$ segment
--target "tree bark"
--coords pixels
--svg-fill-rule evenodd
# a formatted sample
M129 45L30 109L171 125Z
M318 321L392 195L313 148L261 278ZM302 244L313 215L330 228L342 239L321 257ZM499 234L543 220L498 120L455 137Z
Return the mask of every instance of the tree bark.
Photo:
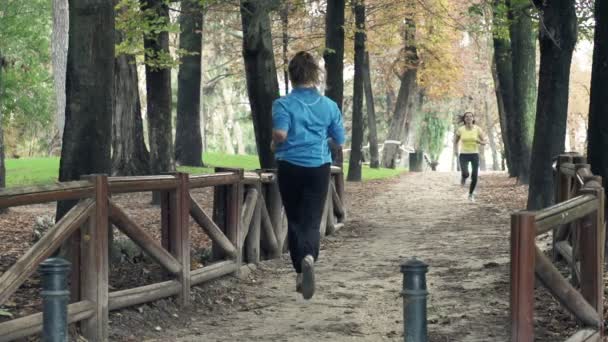
M3 134L4 129L3 118L4 114L2 111L2 104L0 103L0 188L4 188L6 185L6 179L5 156L5 150ZM3 97L4 87L4 82L3 75L5 64L5 60L3 56L2 51L0 51L0 102ZM6 211L6 208L0 211L1 213Z
M326 32L325 49L323 54L326 72L326 84L325 95L336 102L342 113L343 106L343 73L344 65L343 61L344 57L344 34L345 12L345 0L335 0L333 1L327 1L326 16ZM343 164L343 155L341 147L336 144L331 140L330 147L332 156L333 164L341 167Z
M549 2L534 0L541 13L539 36L541 57L540 62L539 85L534 139L532 152L529 194L527 206L529 210L536 210L552 205L554 194L552 168L552 158L564 151L567 116L570 67L573 51L577 37L577 21L575 9L575 0L556 0Z
M180 48L193 54L184 56L183 55L178 74L178 92L175 146L175 159L178 164L192 166L203 166L202 157L202 141L200 119L201 63L202 45L203 13L198 0L182 0L182 11L180 18L181 31L180 36Z
M290 2L285 0L281 12L282 34L283 73L284 82L285 94L289 94L289 78L288 67L289 59L288 55L289 33L288 29L289 27L289 18Z
M535 111L537 90L536 85L536 39L530 4L526 2L511 1L510 8L510 35L512 54L513 88L513 95L514 110L512 119L514 127L510 134L521 144L519 153L520 159L518 175L520 183L528 184L530 173L530 156L534 131Z
M366 51L363 72L363 79L365 94L365 99L367 111L368 125L368 135L370 158L370 168L379 168L379 158L378 145L376 121L376 117L371 78L369 53Z
M52 56L53 72L56 103L55 114L55 123L59 136L63 135L65 123L66 91L66 70L68 47L69 13L68 0L52 0L53 14L53 27L51 40L52 50Z
M272 130L272 103L279 95L277 76L271 32L271 24L269 14L271 2L267 0L241 0L240 8L243 32L243 56L245 64L247 86L260 164L261 168L271 168L275 167L274 153L270 149Z
M145 142L138 84L137 68L134 56L124 54L116 57L115 61L114 96L115 96L112 126L112 175L130 176L150 174L150 157ZM117 31L116 35L121 36Z
M59 176L60 181L78 180L82 175L97 173L109 174L111 170L111 144L114 80L114 8L112 2L100 0L70 0L70 29L66 79L66 121L61 154ZM56 218L57 222L74 205L76 201L63 201L58 203Z
M150 150L150 156L151 170L152 174L157 174L169 172L174 170L172 129L171 114L172 97L171 94L171 68L158 68L148 65L150 59L148 54L146 54L146 87L148 131ZM146 50L153 51L155 55L161 53L169 53L169 35L167 31L157 33L155 37L149 37L144 40L144 46ZM147 8L154 9L159 17L169 19L168 7L163 0L141 0L141 4L143 8ZM155 197L154 203L158 203L159 198Z
M593 62L591 80L591 88L588 133L588 158L593 173L602 176L604 183L604 189L608 190L606 183L608 180L608 148L608 100L608 59L608 1L604 0L595 0L595 24Z
M511 133L515 131L513 118L514 114L513 66L510 40L499 34L499 29L495 27L493 35L493 44L494 48L493 63L495 67L493 70L493 75L501 125L501 133L503 140L505 154L508 169L510 177L517 177L519 173L521 156L520 141ZM498 15L497 8L504 0L494 0L494 18L493 22L495 26L505 25L504 20L505 18Z
M408 128L406 128L407 123L407 111L411 96L415 90L418 65L418 59L417 50L415 42L416 26L413 18L409 17L405 19L405 43L404 52L405 70L401 77L401 83L395 106L394 113L390 125L386 141L402 141ZM382 166L386 168L396 168L396 159L399 152L399 145L385 142L383 151L382 162Z
M365 31L365 4L364 0L355 0L353 3L353 8L355 19L356 30L354 40L354 78L352 128L351 151L349 161L349 168L347 178L348 181L361 181L362 177L362 145L364 132L363 131L363 81L366 36Z

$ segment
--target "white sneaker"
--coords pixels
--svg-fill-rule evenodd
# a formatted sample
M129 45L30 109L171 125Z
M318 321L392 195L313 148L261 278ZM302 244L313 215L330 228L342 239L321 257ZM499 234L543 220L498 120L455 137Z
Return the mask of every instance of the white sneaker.
M475 202L475 195L473 194L469 194L468 199L470 202Z
M314 263L314 258L310 255L308 255L301 261L302 269L302 280L301 287L303 298L308 300L314 295L315 289Z

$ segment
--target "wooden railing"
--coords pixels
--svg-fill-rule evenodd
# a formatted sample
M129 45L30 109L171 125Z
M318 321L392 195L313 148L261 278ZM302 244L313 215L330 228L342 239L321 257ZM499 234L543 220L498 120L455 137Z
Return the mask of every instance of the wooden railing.
M524 211L511 215L511 341L534 341L534 293L535 275L540 281L565 308L575 316L579 323L587 328L576 333L567 341L600 341L603 336L603 293L604 289L603 270L605 230L604 211L605 198L601 177L592 175L583 156L569 154L560 156L554 171L556 182L556 205L536 212ZM535 244L535 238L553 230L553 253L554 259L564 258L572 268L572 283L565 279L551 261Z
M279 257L285 249L287 226L274 171L268 169L249 173L239 169L217 168L215 174L192 176L184 173L156 176L128 177L86 176L80 181L68 182L45 186L9 189L0 191L0 208L65 200L78 200L77 204L37 242L7 270L0 275L0 306L14 294L24 281L36 271L39 264L68 242L71 247L72 277L70 282L72 302L68 307L68 323L80 322L82 335L89 341L108 341L108 312L170 296L176 296L181 307L190 304L190 287L229 274L238 274L243 263L257 263L262 259ZM109 251L108 232L112 224L116 227L163 267L170 276L167 281L109 293ZM161 191L161 242L157 241L133 219L110 197L113 193ZM323 216L322 235L332 233L343 226L345 218L343 173L340 168L332 167L332 178ZM191 271L189 219L190 215L210 239L214 263ZM42 313L31 315L0 323L0 342L9 341L38 333L42 330ZM204 187L214 187L214 201L212 218L190 194L190 190Z

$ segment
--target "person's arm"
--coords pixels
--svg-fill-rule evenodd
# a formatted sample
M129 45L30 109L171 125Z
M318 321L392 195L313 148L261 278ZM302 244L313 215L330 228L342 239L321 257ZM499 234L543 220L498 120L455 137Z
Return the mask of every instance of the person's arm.
M287 139L289 129L291 124L289 115L282 104L278 100L273 102L272 111L273 128L272 133L272 140L271 149L274 149L274 145L282 143Z
M454 153L457 157L459 153L459 147L458 149L460 138L460 131L461 130L457 129L454 135L453 148Z
M345 136L343 123L342 119L342 115L339 109L336 105L333 111L332 116L332 120L328 129L328 134L331 139L338 145L343 145L345 141Z
M479 128L478 129L478 139L477 143L483 146L484 145L486 145L488 140L487 141L487 137L483 131Z

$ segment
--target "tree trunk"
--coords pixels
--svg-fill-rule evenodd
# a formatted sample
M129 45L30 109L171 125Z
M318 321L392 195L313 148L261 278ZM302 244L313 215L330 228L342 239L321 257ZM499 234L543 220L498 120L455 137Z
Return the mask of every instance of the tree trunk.
M4 188L6 185L6 179L5 156L5 149L3 135L4 128L3 119L4 114L2 111L2 105L0 102L0 188ZM5 61L1 50L0 53L0 101L3 97L4 86L3 73L4 71ZM1 213L6 211L6 209L2 209L0 212Z
M405 45L404 49L405 57L405 70L401 78L401 83L395 106L394 114L393 115L386 140L389 141L402 141L406 128L406 121L407 110L411 95L415 89L418 63L418 56L415 41L416 27L413 18L409 17L405 21ZM388 143L388 145L385 140L382 159L382 166L386 168L396 168L396 159L399 152L399 145L394 143Z
M514 125L511 135L520 142L520 159L518 175L520 183L528 184L530 173L530 156L534 131L535 111L537 90L536 85L536 39L535 30L532 18L532 9L528 3L517 4L512 4L509 13L511 18L509 30L510 34L512 54L513 88L514 115L512 120Z
M606 183L608 180L608 148L608 100L608 62L608 1L604 0L595 0L595 28L593 62L591 80L591 88L588 133L588 158L593 173L602 176L605 190L608 190Z
M243 32L243 54L245 65L248 93L250 103L260 165L263 168L271 168L275 167L274 153L270 149L272 130L272 104L279 94L276 68L275 64L271 32L271 24L269 15L270 3L264 0L241 0L240 8Z
M171 114L172 97L171 96L171 68L158 68L148 65L149 57L146 53L146 87L148 131L150 150L150 156L151 170L152 174L157 174L169 172L174 170L172 129ZM144 39L144 46L146 50L153 51L155 55L169 53L169 35L167 31L160 32L154 37ZM141 0L142 7L154 9L159 17L169 19L168 7L163 0ZM155 196L154 203L158 203L159 198Z
M378 144L376 122L376 116L370 71L370 64L369 53L366 51L363 72L363 79L367 112L368 124L368 135L370 158L370 168L379 168L379 159Z
M515 129L513 120L514 110L513 67L512 63L511 44L508 38L504 38L499 32L498 26L505 25L505 17L498 15L497 8L504 0L494 0L494 23L495 27L493 37L494 54L493 59L495 67L493 75L501 125L501 130L509 175L516 178L519 174L521 155L520 141L512 133Z
M344 41L345 5L345 0L335 0L333 1L327 1L326 16L326 32L325 49L323 54L326 72L326 84L325 95L335 101L343 113L343 97ZM330 148L332 156L333 164L342 167L343 163L343 155L341 147L330 140Z
M486 133L488 138L488 142L491 149L492 155L492 168L495 172L499 170L499 163L496 142L494 138L493 129L493 125L491 125L491 120L489 112L489 107L487 97L484 97L484 109L486 128Z
M554 194L552 168L552 158L564 151L567 116L570 67L573 51L577 37L577 21L574 0L556 0L549 2L534 0L540 11L542 24L539 31L540 51L541 55L540 66L536 121L531 163L530 182L528 202L528 210L537 210L551 205Z
M137 68L134 55L124 55L116 56L115 63L114 94L115 98L112 127L112 175L130 176L150 174L150 157L145 143L138 85ZM117 31L116 36L120 35Z
M178 164L192 166L203 166L202 157L202 139L200 125L201 58L202 48L203 13L198 0L183 0L180 21L181 30L180 37L180 48L193 54L182 57L178 74L178 92L175 146L175 159Z
M289 94L289 78L288 67L289 59L288 54L289 34L288 30L289 18L290 2L286 0L281 11L282 35L283 72L284 82L285 94Z
M364 132L363 131L363 99L364 95L363 90L363 78L365 58L365 42L366 38L365 29L365 4L364 0L357 0L353 2L353 8L355 19L355 25L357 29L354 40L354 78L352 128L351 151L349 161L349 167L347 181L361 181L362 177L362 145Z
M98 173L110 174L111 168L111 144L114 80L114 8L112 2L100 0L70 0L70 29L66 79L66 121L61 154L59 176L60 181L78 180L83 175ZM57 222L77 202L73 201L63 201L58 203L56 218Z
M55 123L59 136L63 135L65 123L66 91L66 70L68 47L69 13L68 0L52 0L53 14L53 26L51 42L52 48L52 57L54 84L56 102L55 115Z

